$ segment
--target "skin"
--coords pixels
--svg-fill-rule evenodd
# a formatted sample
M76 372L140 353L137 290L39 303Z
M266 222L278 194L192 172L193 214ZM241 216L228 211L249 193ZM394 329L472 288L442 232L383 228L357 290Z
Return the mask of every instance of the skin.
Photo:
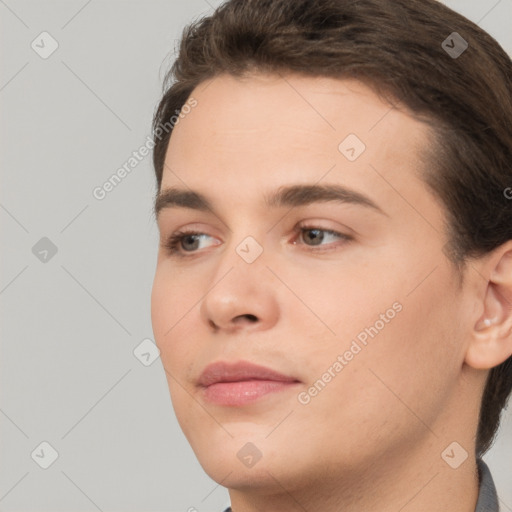
M162 188L178 187L206 194L215 212L181 207L163 208L157 217L161 240L152 294L152 323L178 421L207 475L228 488L234 512L296 510L410 512L441 510L474 511L478 494L474 447L481 396L488 370L512 355L512 249L508 243L467 266L462 287L456 270L442 250L446 242L443 207L421 181L421 149L429 143L427 128L404 112L391 108L362 83L352 80L255 74L242 79L224 75L199 85L192 95L198 104L174 129L167 152ZM196 380L211 361L252 361L298 379L298 385L239 408L222 406L206 402ZM339 184L368 196L383 212L362 205L321 202L301 207L267 208L263 202L264 195L289 184ZM398 302L402 308L307 405L299 402L297 393L306 392L349 347L357 335ZM180 245L181 257L170 254L163 244L172 233L185 228L204 234L196 249ZM357 134L367 149L352 163L337 148L348 134ZM253 263L246 263L235 250L250 235L264 250ZM253 443L263 456L253 467L246 467L236 455L247 442ZM349 241L326 233L319 247L312 242L311 231L299 231L304 223L311 229L333 230L352 237ZM453 452L456 459L469 456L454 470L440 455L454 441L461 446Z

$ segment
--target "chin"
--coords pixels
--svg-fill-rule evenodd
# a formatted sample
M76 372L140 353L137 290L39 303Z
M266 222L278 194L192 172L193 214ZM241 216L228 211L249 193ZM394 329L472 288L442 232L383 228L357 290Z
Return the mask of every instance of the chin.
M244 468L239 465L233 464L230 466L221 466L214 468L209 468L202 466L207 475L219 484L226 488L242 491L268 489L275 486L276 482L272 476L276 471L271 469L267 470L263 463L260 467Z
M272 479L270 474L280 470L275 464L286 459L273 444L272 439L264 439L270 428L253 425L240 425L239 429L235 423L226 427L232 437L219 427L213 432L201 431L199 437L187 436L197 459L206 473L214 480L225 487L240 488L262 484Z

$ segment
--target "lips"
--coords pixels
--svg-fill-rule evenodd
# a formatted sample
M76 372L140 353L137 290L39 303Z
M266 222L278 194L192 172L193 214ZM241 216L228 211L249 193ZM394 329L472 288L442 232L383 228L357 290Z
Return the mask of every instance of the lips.
M222 362L213 363L207 366L198 379L198 384L202 389L203 396L206 401L225 406L240 406L257 400L268 394L292 389L301 381L293 377L282 374L269 368L244 361L233 364Z

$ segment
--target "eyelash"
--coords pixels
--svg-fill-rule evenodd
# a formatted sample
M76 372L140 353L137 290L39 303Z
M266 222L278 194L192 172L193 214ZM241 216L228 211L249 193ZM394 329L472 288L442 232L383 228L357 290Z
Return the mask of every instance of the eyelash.
M169 255L184 258L191 257L199 253L199 250L182 252L179 248L179 245L186 236L201 235L205 235L205 233L183 230L185 231L178 231L169 236L162 246L167 250ZM346 243L354 239L350 236L336 231L319 228L318 226L312 226L302 225L295 230L299 235L307 231L319 231L327 234L336 236ZM306 246L309 247L308 251L315 252L324 252L334 250L339 246L328 248L321 246L323 248L315 248L315 246Z

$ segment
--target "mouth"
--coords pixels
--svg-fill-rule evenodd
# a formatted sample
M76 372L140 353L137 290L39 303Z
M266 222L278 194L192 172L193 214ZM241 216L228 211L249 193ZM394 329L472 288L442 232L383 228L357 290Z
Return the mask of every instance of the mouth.
M198 384L206 401L217 405L230 406L241 406L258 400L267 395L285 391L295 387L300 381L296 378L279 373L269 368L242 361L234 364L223 362L214 363L207 366L199 377Z

